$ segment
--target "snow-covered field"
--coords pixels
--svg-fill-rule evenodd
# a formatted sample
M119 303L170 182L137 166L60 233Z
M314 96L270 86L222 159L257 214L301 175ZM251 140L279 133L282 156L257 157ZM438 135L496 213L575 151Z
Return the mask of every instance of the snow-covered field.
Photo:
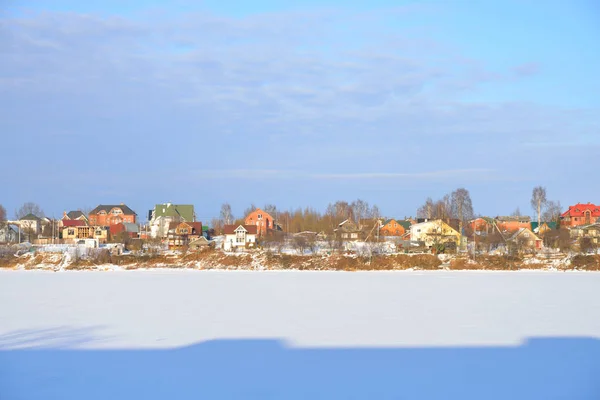
M0 399L161 398L536 398L599 399L600 389L600 273L532 271L510 272L405 271L401 272L283 272L154 270L121 272L84 272L0 271Z

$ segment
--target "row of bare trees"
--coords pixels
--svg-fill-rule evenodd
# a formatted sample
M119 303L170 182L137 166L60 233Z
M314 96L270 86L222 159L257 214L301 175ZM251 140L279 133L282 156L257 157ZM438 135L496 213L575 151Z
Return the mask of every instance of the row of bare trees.
M356 223L359 226L370 221L381 217L380 211L377 205L371 205L366 200L358 199L351 202L341 200L328 204L324 213L322 213L311 207L280 211L274 204L266 204L262 209L273 217L276 223L280 225L285 232L295 233L304 231L325 232L331 233L342 221L349 219ZM246 208L241 218L236 218L229 203L225 203L221 206L219 218L215 218L211 222L216 232L221 232L223 225L236 224L243 224L245 216L257 208L254 203Z

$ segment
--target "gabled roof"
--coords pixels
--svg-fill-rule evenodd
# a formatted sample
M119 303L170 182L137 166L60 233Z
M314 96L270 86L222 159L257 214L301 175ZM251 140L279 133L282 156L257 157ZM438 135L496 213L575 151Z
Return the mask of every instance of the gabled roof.
M190 222L194 221L194 205L180 205L168 203L164 204L156 204L154 210L154 218L165 217L179 217L186 221Z
M538 240L540 239L529 229L527 228L520 228L514 232L508 240L516 240L522 233L526 232L532 234L535 239Z
M41 218L31 213L28 214L23 217L19 219L21 220L40 221L41 221Z
M114 208L120 208L122 211L124 215L137 215L132 209L127 206L123 204L119 204L121 205L99 205L91 211L90 210L90 215L93 214L97 214L102 211L104 211L107 213Z
M87 219L87 217L82 211L76 210L78 211L71 211L67 213L67 216L70 220L74 220L82 217L86 219Z
M235 232L240 226L244 228L247 232L249 234L257 234L257 226L255 225L224 225L223 229L223 233L226 234L235 234Z
M584 217L586 212L586 211L590 211L592 217L600 217L600 206L590 203L585 204L579 203L569 207L569 209L562 214L561 217Z

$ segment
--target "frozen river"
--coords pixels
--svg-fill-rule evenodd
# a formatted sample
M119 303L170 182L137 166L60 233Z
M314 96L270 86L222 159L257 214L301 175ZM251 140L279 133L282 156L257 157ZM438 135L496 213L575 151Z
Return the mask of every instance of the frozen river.
M61 398L126 398L131 391L144 398L201 398L201 393L212 398L456 398L557 398L599 398L600 273L566 272L408 272L293 272L195 271L156 270L120 272L82 272L0 271L0 399ZM194 377L213 376L201 385ZM295 374L282 376L282 367ZM227 384L241 381L236 390Z

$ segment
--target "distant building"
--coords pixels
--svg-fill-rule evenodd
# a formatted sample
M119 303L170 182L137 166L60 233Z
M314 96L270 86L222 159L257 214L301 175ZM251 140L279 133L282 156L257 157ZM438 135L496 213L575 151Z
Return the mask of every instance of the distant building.
M430 247L437 243L446 244L452 243L459 247L462 237L458 231L442 220L432 220L411 225L410 230L410 240L415 241L424 242L427 247Z
M175 248L189 245L190 243L203 237L203 228L201 222L171 222L168 231L168 244L169 248Z
M350 219L345 219L347 220L342 221L334 231L336 238L345 241L354 241L361 240L363 232L361 228Z
M153 238L165 238L167 237L170 224L174 222L196 222L196 217L193 205L182 205L167 203L156 204L153 210L149 211L148 219L150 230L150 236Z
M570 227L593 224L600 221L600 206L591 203L583 204L580 203L569 207L570 208L561 215L561 226Z
M227 251L233 250L237 248L254 247L256 246L258 231L257 225L224 225L223 230L224 236L223 249Z
M19 242L19 227L8 224L0 224L0 243L4 244L15 243Z
M253 225L257 227L257 235L262 236L266 235L270 230L274 230L275 228L274 218L268 213L264 211L258 208L246 216L245 221L245 225Z
M89 224L93 226L110 226L126 222L133 223L137 223L137 214L130 208L122 203L119 205L99 205L89 213Z

